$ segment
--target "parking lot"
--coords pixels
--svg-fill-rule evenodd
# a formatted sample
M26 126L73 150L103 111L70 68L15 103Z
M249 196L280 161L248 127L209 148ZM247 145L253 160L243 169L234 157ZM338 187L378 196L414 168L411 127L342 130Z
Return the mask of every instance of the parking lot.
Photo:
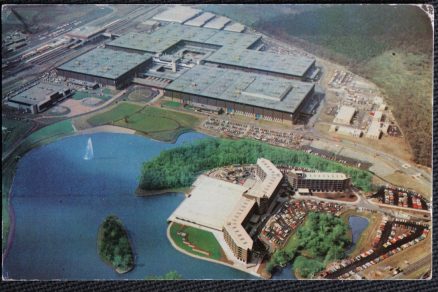
M348 258L329 265L327 269L320 274L320 278L337 279L345 279L353 277L358 277L358 273L413 245L425 239L429 232L429 226L405 220L398 219L385 222L380 240L375 246L375 247L353 258Z

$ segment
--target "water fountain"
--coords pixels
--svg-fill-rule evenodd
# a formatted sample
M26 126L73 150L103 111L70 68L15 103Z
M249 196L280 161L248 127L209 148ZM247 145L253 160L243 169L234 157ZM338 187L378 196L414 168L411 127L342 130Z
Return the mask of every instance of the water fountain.
M91 138L91 136L88 140L86 150L86 152L84 156L84 160L90 160L94 158L93 146Z

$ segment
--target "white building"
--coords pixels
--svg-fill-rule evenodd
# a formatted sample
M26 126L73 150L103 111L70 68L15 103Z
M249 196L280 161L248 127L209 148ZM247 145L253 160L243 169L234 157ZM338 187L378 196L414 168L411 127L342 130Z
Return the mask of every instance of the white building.
M350 124L353 117L356 112L356 110L354 107L346 106L341 106L334 120L333 121L334 123L343 124L349 125Z
M380 139L382 131L381 132L380 123L381 122L373 121L370 125L367 132L365 136L368 138L372 139L376 139L376 140Z

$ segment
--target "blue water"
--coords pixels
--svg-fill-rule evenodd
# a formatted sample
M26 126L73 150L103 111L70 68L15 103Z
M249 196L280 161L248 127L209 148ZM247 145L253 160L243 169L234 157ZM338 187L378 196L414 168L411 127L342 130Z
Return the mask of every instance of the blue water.
M368 226L369 222L367 218L358 216L350 216L349 219L349 224L352 231L352 244L350 248L346 251L346 254L349 254L354 248L356 243L367 226Z
M32 150L20 160L13 185L11 202L15 212L16 223L13 241L3 267L3 274L12 279L142 279L150 275L162 275L174 269L186 279L254 279L253 276L225 266L192 258L177 251L170 244L166 236L167 218L184 198L183 194L177 193L145 198L134 195L137 186L142 162L155 157L162 151L207 136L197 133L188 133L180 136L176 144L164 143L133 135L105 133L69 137ZM115 214L120 218L128 231L137 256L135 269L127 274L119 275L99 258L96 244L98 227L109 214ZM89 136L93 140L94 160L83 160Z
M363 217L357 216L350 216L349 219L349 225L352 231L352 244L348 250L347 249L346 254L350 253L353 249L356 243L360 237L362 233L368 225L369 223L368 219ZM296 279L292 271L292 264L288 264L282 269L278 271L273 275L273 279L277 280L292 279Z

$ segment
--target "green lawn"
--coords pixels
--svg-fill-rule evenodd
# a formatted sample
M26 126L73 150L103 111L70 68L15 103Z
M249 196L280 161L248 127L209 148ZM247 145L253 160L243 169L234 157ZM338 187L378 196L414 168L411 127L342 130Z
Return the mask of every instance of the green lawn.
M2 127L8 128L3 131L2 129L2 153L4 153L8 151L11 146L15 143L32 127L32 123L30 122L21 121L13 120L2 117Z
M107 124L111 124L116 121L124 118L133 114L138 111L140 111L142 107L140 106L127 103L121 103L111 110L103 113L98 114L88 119L88 123L89 123L93 126L97 126Z
M118 106L107 112L99 114L87 120L91 125L96 126L106 124L113 124L122 127L129 128L152 137L154 139L164 141L174 141L180 134L190 130L198 123L198 119L196 117L186 114L153 107L143 107L127 103L121 103Z
M170 232L171 237L177 246L193 254L200 256L207 257L207 255L191 250L193 249L182 242L182 237L176 233L179 231L186 233L188 241L200 249L209 252L210 254L209 258L219 260L221 257L221 248L214 235L210 232L195 228L174 223L171 223Z
M180 107L181 105L181 103L174 101L165 101L161 103L161 105L169 107Z
M25 139L24 144L28 145L29 144L33 144L44 141L51 138L75 132L72 125L71 120L63 120L65 121L58 122L54 124L47 126L33 133Z
M91 96L89 92L87 91L76 91L72 97L75 100L81 100L87 98Z

